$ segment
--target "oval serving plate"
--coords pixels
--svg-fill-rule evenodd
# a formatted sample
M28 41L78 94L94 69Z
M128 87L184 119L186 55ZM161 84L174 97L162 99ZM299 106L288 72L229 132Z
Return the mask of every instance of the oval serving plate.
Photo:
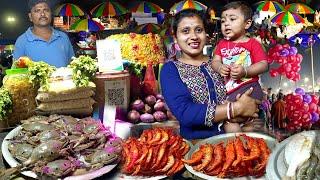
M277 144L277 140L267 135L253 132L247 132L245 133L228 133L215 136L202 140L195 144L186 155L184 159L190 159L193 152L194 152L199 149L200 145L208 143L210 144L214 144L218 143L222 141L226 144L228 139L231 139L238 135L244 134L248 136L259 138L263 138L266 142L269 148L273 151L273 150ZM217 177L208 175L197 171L193 170L192 166L185 164L186 169L191 173L196 176L203 179L220 180L226 180L226 178L222 179ZM265 179L265 177L256 178L248 176L248 177L233 178L233 179L242 180Z
M266 171L266 176L268 180L281 180L286 174L288 168L287 167L285 163L284 154L285 150L284 152L286 146L290 141L296 134L292 136L291 136L284 140L279 144L277 146L272 153L269 158ZM316 130L316 134L320 134L320 130Z
M8 139L11 139L17 135L21 131L22 127L20 125L9 132L4 139L1 147L2 149L2 153L5 160L11 167L15 167L20 164L17 160L15 160L8 149L9 142ZM114 163L116 164L110 164L103 167L94 171L82 175L65 177L64 179L67 180L84 180L93 179L101 176L109 172L116 167L118 163ZM37 179L38 177L35 172L29 171L24 171L20 173L24 174L23 175Z
M158 180L163 179L167 177L166 175L152 176L132 176L121 173L118 173L116 177L111 180Z

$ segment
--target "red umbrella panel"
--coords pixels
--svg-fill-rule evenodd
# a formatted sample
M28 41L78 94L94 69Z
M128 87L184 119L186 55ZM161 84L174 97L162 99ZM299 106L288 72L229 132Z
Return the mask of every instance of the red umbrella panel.
M156 34L159 33L160 29L160 26L156 24L152 23L145 23L147 24L143 24L139 25L136 29L136 32L139 33L145 34L148 33L152 33Z

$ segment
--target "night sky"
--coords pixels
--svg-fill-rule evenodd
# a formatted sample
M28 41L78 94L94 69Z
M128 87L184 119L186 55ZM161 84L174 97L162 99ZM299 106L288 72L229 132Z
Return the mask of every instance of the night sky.
M9 39L14 40L21 34L31 25L28 19L28 15L27 0L0 0L0 39ZM303 78L308 77L311 79L310 50L311 49L299 48L299 53L303 54L304 58L302 64L302 69L300 73L302 78L298 83L294 83L290 82L287 84L289 85L288 89L294 89L294 87L299 86L304 83ZM82 8L87 12L96 5L103 1L101 0L50 0L55 2L56 4L60 4L66 2L70 2L78 5ZM281 86L279 86L279 77L275 78L270 78L269 74L265 74L262 78L262 83L267 87L271 86L275 89L279 88L279 87L284 89L283 82L287 81L285 77L282 81ZM320 71L319 73L320 65L320 45L317 45L314 49L315 70L316 74L316 82L320 82ZM208 6L213 6L217 11L219 15L219 9L225 4L230 1L226 0L197 0L200 2ZM179 2L181 0L148 0L157 4L162 7L165 11L169 9L175 2ZM320 9L320 0L313 0L310 5L313 9ZM10 24L6 21L8 16L15 17L16 21L15 23ZM118 0L126 7L131 0ZM253 0L249 0L248 3L253 4L258 1Z
M24 32L30 24L28 18L27 13L28 15L28 9L27 4L28 0L0 0L0 32L1 34L0 38L15 39L17 38L17 36ZM55 2L55 4L60 4L66 2L70 2L78 5L82 8L87 12L96 5L104 0L50 0ZM232 0L197 0L200 2L208 6L211 6L215 8L219 15L219 10L222 6L231 1ZM153 2L161 6L165 11L170 9L173 4L181 0L145 0L148 1ZM320 9L320 0L313 0L310 6L315 9ZM7 24L7 16L13 16L16 18L16 22L13 24ZM117 0L121 2L125 7L134 0ZM248 3L253 4L259 0L247 0Z

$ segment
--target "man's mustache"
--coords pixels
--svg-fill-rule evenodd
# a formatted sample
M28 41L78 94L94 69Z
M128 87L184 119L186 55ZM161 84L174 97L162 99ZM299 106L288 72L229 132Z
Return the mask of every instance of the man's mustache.
M48 18L46 17L41 17L43 18L39 18L39 20L48 20Z

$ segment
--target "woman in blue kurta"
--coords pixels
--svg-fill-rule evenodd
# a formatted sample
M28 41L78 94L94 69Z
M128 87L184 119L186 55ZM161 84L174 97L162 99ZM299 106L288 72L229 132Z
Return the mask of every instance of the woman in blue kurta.
M195 139L201 139L224 133L222 125L226 120L232 117L242 116L249 117L257 117L258 106L256 101L249 96L253 89L249 90L242 95L238 97L236 102L229 103L225 103L226 95L226 90L221 76L211 68L209 57L203 55L202 50L206 41L206 35L204 21L202 15L196 10L187 9L179 12L174 18L173 29L176 43L179 45L182 53L180 58L172 61L168 61L162 68L160 76L162 91L169 108L180 122L180 134L185 138L190 140Z

